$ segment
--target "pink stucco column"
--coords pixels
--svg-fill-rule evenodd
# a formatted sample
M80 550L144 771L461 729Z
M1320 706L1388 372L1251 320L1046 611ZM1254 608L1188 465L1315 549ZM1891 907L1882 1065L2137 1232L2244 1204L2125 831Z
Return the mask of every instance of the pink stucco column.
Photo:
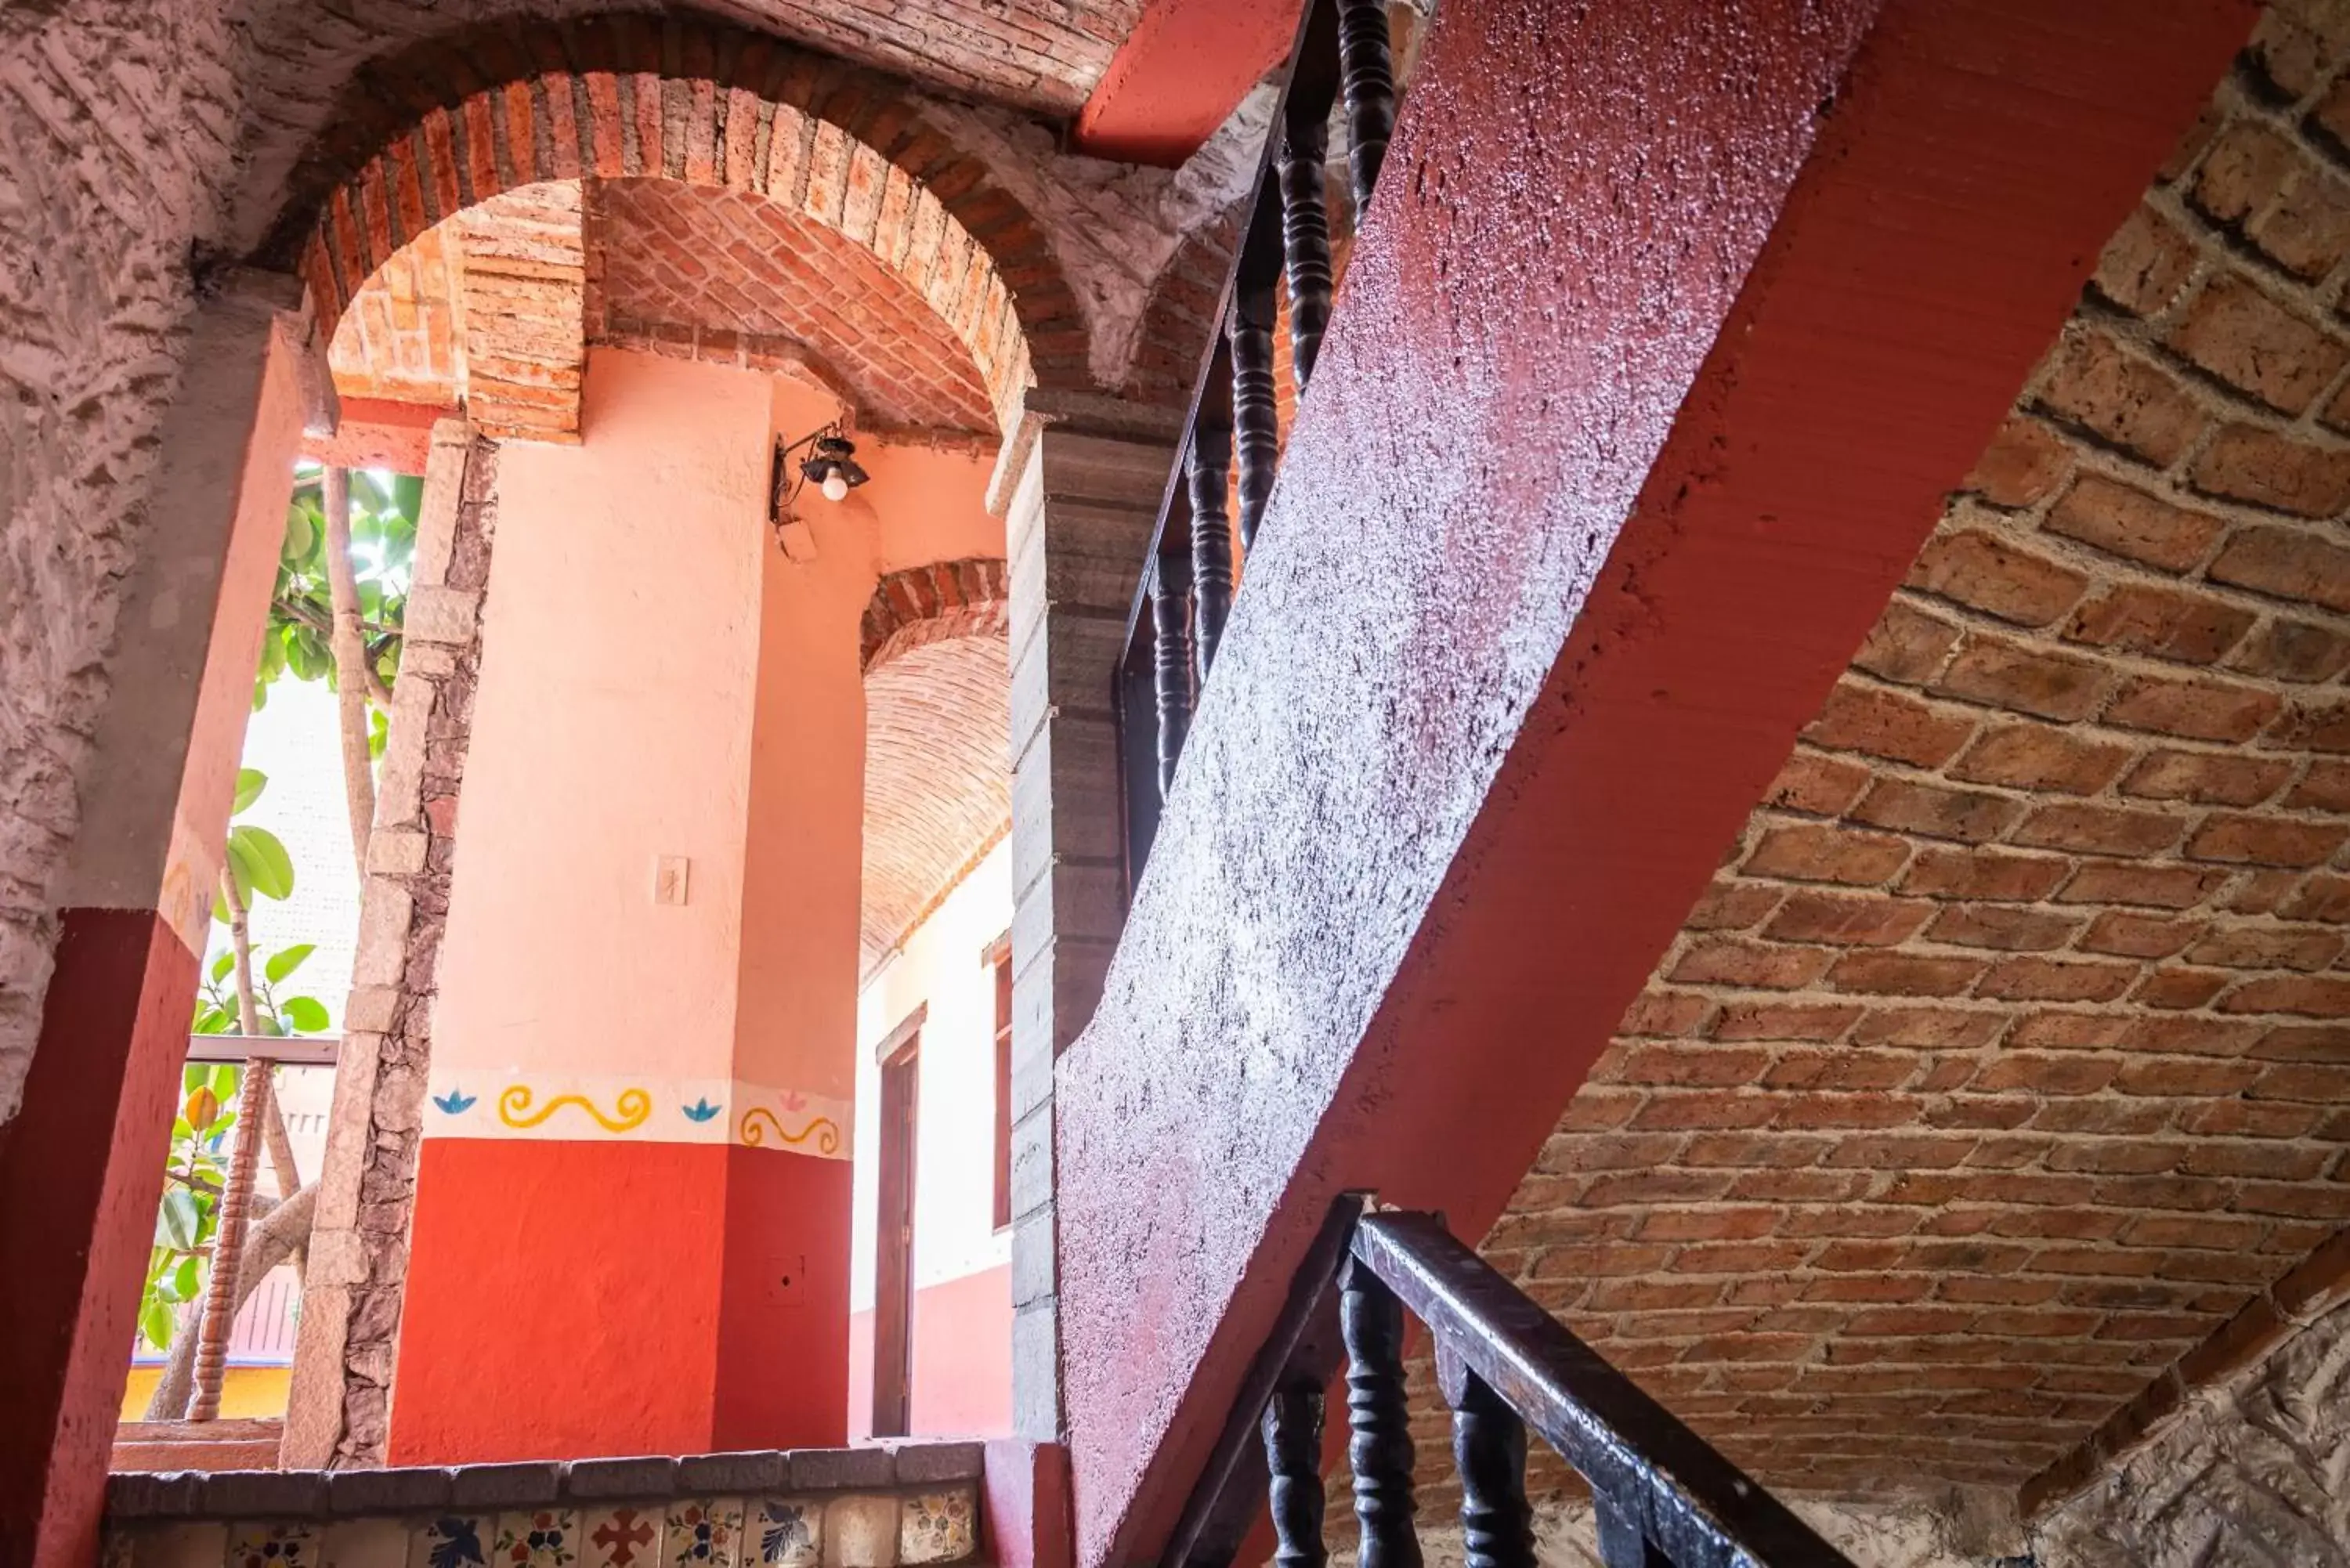
M23 1104L0 1141L0 1557L45 1568L79 1568L95 1560L106 1468L125 1386L140 1280L148 1255L213 890L220 875L235 776L304 418L296 368L303 337L297 286L274 275L236 273L197 309L150 487L119 624L108 703L80 777L80 826L56 892L61 939Z

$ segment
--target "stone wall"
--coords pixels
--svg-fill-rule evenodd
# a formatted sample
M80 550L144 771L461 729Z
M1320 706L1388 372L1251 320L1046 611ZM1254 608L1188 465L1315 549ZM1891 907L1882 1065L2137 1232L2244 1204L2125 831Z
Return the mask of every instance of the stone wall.
M2339 1241L2303 1271L2303 1290L2203 1347L2213 1358L2272 1344L2267 1355L2177 1398L2136 1449L2120 1453L2100 1480L2050 1511L2034 1532L2041 1568L2142 1568L2335 1563L2350 1559L2350 1251Z
M350 992L310 1254L284 1454L288 1465L380 1464L383 1456L431 1047L437 959L448 913L458 811L482 654L481 617L495 535L496 446L453 419L436 426L425 484L402 661L383 756Z
M204 0L52 0L0 7L0 1122L14 1115L36 1034L56 931L49 891L77 824L76 781L88 764L126 567L149 526L144 493L162 410L174 387L195 285L192 244L213 229L237 112L228 7Z

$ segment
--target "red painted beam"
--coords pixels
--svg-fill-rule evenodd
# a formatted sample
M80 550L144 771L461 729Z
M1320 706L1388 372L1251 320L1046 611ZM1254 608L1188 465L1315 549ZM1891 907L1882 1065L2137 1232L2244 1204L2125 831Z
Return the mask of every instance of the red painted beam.
M200 960L154 911L78 908L63 910L56 962L20 1109L0 1130L0 1563L10 1568L76 1568L97 1562L103 1490L134 1339L141 1280L147 1264Z
M1098 158L1172 167L1182 163L1222 126L1249 90L1285 57L1296 30L1303 0L1153 0L1112 59L1072 128L1076 149Z
M304 438L302 455L323 463L348 468L384 468L398 473L422 476L432 424L458 414L454 409L388 400L351 398L341 400L338 427L331 436Z
M1357 1186L1483 1234L1628 1004L2076 298L2096 255L2246 37L2250 0L1497 0L1440 13L1418 78L1097 1016L1056 1073L1060 1325L1081 1568L1154 1558L1329 1201Z

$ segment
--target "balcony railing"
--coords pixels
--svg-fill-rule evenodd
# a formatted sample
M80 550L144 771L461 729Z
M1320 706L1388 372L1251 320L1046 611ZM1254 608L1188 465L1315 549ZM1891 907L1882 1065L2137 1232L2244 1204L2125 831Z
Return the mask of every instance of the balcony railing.
M191 1066L230 1064L242 1068L234 1098L236 1117L193 1128L194 1146L175 1145L174 1179L212 1206L215 1223L210 1240L193 1250L210 1262L202 1293L179 1307L169 1349L149 1354L143 1328L133 1366L157 1368L161 1415L154 1420L126 1421L117 1439L117 1468L175 1463L192 1453L261 1440L255 1420L220 1421L230 1366L284 1365L290 1361L300 1293L296 1268L281 1262L243 1290L237 1260L249 1256L245 1242L265 1212L296 1196L305 1183L298 1168L307 1159L316 1179L338 1038L197 1034L191 1037L186 1060ZM277 1194L274 1201L261 1192L258 1179L265 1167Z
M1451 1409L1466 1559L1475 1568L1534 1568L1532 1514L1523 1482L1528 1429L1556 1450L1591 1486L1600 1559L1611 1568L1852 1568L1851 1562L1448 1231L1433 1214L1371 1211L1356 1197L1342 1202L1315 1244L1184 1512L1161 1568L1229 1568L1262 1502L1269 1501L1281 1568L1320 1568L1326 1560L1321 1467L1325 1387L1344 1363L1352 1485L1363 1568L1417 1568L1420 1563L1403 1356L1406 1309L1421 1320L1434 1345L1439 1388Z
M1139 875L1203 684L1211 670L1244 565L1272 496L1282 445L1276 328L1286 303L1289 378L1301 399L1310 381L1333 306L1335 285L1332 208L1326 186L1334 109L1344 125L1350 215L1367 207L1397 116L1398 94L1387 0L1309 0L1260 164L1260 176L1217 313L1219 329L1204 358L1149 560L1128 617L1127 649L1114 681L1121 724L1129 888Z

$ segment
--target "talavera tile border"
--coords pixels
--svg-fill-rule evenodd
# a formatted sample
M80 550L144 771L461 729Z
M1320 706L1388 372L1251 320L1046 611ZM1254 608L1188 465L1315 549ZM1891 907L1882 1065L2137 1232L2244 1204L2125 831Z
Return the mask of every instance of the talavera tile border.
M737 1146L843 1160L850 1158L854 1116L851 1102L738 1079L571 1075L508 1068L434 1067L430 1076L421 1132L424 1137L650 1142Z
M943 1568L980 1558L982 1444L953 1443L424 1469L117 1475L109 1481L105 1550L108 1568Z

